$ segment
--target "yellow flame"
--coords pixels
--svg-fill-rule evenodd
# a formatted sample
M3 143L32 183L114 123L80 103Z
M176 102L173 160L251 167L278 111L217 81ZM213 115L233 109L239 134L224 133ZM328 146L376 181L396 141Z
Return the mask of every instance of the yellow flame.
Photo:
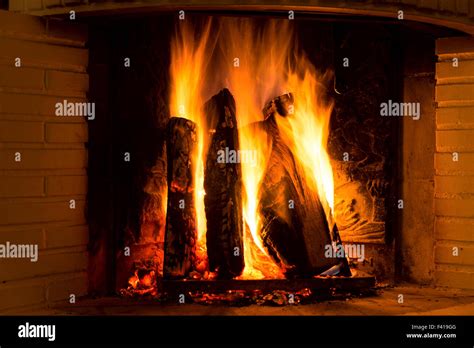
M197 244L198 259L206 256L206 219L204 203L204 163L206 143L203 128L205 120L202 110L202 106L205 101L203 93L205 77L210 54L212 54L212 43L209 39L211 31L211 21L209 20L198 36L189 21L179 22L176 33L171 44L171 65L170 70L171 78L170 115L186 118L194 122L197 126L197 144L194 173L195 186L194 191L194 196L198 237Z
M323 82L329 79L329 73L319 77L315 68L304 55L300 55L296 61L296 67L289 73L287 87L294 95L293 112L284 118L277 117L278 126L293 154L303 166L307 183L318 193L329 223L333 222L334 196L334 185L332 168L326 147L329 133L329 122L333 106L333 102L328 102Z
M263 120L262 109L266 102L273 97L282 94L285 83L285 71L291 39L288 21L270 21L264 28L259 28L256 21L248 19L232 19L226 18L220 21L222 39L218 42L224 56L227 84L236 101L240 146L242 150L256 152L256 163L242 163L242 177L244 186L243 209L244 226L246 226L244 237L245 267L243 278L278 278L283 276L281 271L268 254L263 245L259 234L262 228L262 221L259 213L258 206L260 199L260 188L270 154L270 149L266 133L256 126L248 125Z

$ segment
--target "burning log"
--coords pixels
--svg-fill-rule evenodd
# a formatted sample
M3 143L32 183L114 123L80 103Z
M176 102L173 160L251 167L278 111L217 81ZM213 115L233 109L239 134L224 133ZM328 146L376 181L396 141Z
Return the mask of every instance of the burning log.
M243 245L242 198L242 190L241 167L239 162L235 160L239 150L239 143L236 119L236 109L234 99L229 90L225 89L213 97L205 104L204 108L211 136L209 148L206 160L204 181L205 195L205 208L207 223L206 243L210 270L217 271L219 278L232 278L241 274L244 268ZM231 157L227 158L230 153Z
M304 171L294 157L289 147L282 138L275 117L287 117L294 98L290 93L270 101L264 108L265 120L259 124L269 136L272 145L265 175L262 181L261 196L259 207L263 220L261 235L263 242L271 256L286 269L286 276L310 276L318 274L339 263L340 260L325 257L325 247L331 244L331 235L324 209L317 193L309 187L304 175Z
M168 202L167 207L164 260L164 278L173 279L186 277L192 269L194 264L197 235L193 192L194 188L194 165L193 160L196 142L196 126L192 121L182 118L172 117L169 122L167 132Z

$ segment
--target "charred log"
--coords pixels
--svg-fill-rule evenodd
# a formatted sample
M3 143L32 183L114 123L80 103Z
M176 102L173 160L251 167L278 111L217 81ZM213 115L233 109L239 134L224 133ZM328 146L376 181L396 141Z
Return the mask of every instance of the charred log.
M274 260L285 268L287 277L298 276L310 276L318 274L339 263L340 260L325 257L325 247L332 244L331 235L324 209L317 193L308 186L303 170L281 137L275 117L286 117L292 102L292 95L288 94L277 98L267 104L264 109L265 119L260 125L268 135L271 143L271 150L265 174L262 182L259 209L263 219L263 224L261 235L264 244Z
M210 138L210 143L207 155L205 167L204 186L206 194L204 199L207 224L207 230L206 239L210 271L217 271L218 277L228 279L240 275L244 268L243 245L242 200L242 190L241 167L239 162L235 160L239 150L239 143L236 116L236 108L234 99L229 90L225 89L213 97L205 104L204 108L208 123Z
M265 120L270 117L277 113L282 116L286 116L292 113L294 100L294 97L292 93L288 93L277 97L267 102L263 109L263 114Z
M167 177L168 189L168 196L165 239L164 266L164 278L173 279L186 277L192 269L195 261L195 253L197 236L195 211L193 194L194 188L194 167L193 160L196 142L196 126L192 121L182 118L172 117L169 122L167 132L167 161L168 173Z

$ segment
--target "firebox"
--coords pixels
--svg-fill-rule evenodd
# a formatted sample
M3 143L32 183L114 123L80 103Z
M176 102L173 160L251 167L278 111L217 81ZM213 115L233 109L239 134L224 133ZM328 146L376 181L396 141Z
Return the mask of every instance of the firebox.
M103 123L110 137L106 143L113 148L109 175L104 178L111 185L105 193L96 186L95 160L103 161L103 153L94 149L94 134L104 137L99 121L92 125L89 203L93 205L99 194L110 200L114 218L109 245L114 245L115 291L147 293L166 283L181 288L180 281L186 279L186 287L215 284L223 280L241 280L238 286L258 283L244 280L313 279L346 277L367 287L375 275L383 282L395 279L395 231L404 203L399 182L401 155L401 122L419 122L421 103L415 97L403 96L404 43L413 32L393 22L372 23L362 19L305 17L302 21L293 21L284 14L262 15L254 13L236 16L231 13L204 14L191 12L184 20L174 13L97 25L92 29L91 62L95 63L95 50L112 60L107 62L110 88L96 92L107 93L109 120ZM103 219L107 215L99 207L91 209L92 219ZM421 41L429 53L433 43L423 37ZM110 52L103 53L106 42ZM424 112L429 105L421 105Z
M439 16L412 5L372 4L373 9L314 6L213 6L135 5L117 2L110 9L92 1L86 4L23 7L16 10L45 15L31 20L46 34L24 34L19 41L48 37L48 43L33 43L40 53L31 54L7 35L15 28L12 20L4 22L10 27L1 32L14 60L0 91L2 123L13 128L12 115L20 115L34 135L23 137L1 133L7 146L1 162L9 183L29 186L19 193L5 184L0 194L14 201L7 203L0 231L39 229L40 257L77 252L83 260L53 274L81 273L79 291L61 289L61 295L104 295L204 303L219 301L262 303L270 299L278 304L300 302L316 293L360 292L405 281L417 284L472 288L473 262L467 255L472 248L472 206L471 162L473 47L472 13L464 20L449 22L449 9L437 9ZM64 229L83 236L71 245L49 244L50 233ZM35 81L25 85L9 84L17 68ZM32 219L15 216L14 205L27 206L33 203ZM68 210L65 218L42 212L43 204ZM35 167L35 151L64 151L58 158L42 157ZM32 111L24 105L23 94L35 99ZM38 286L49 290L50 281ZM45 119L31 120L31 113Z

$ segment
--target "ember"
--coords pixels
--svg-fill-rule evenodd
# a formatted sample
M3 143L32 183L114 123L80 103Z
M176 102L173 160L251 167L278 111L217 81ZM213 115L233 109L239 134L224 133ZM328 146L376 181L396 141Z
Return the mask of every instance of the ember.
M135 268L134 275L129 278L128 283L128 287L120 291L121 295L130 297L148 295L153 297L158 295L157 288L157 276L156 272L152 263L148 262L143 263L139 262L134 265Z

